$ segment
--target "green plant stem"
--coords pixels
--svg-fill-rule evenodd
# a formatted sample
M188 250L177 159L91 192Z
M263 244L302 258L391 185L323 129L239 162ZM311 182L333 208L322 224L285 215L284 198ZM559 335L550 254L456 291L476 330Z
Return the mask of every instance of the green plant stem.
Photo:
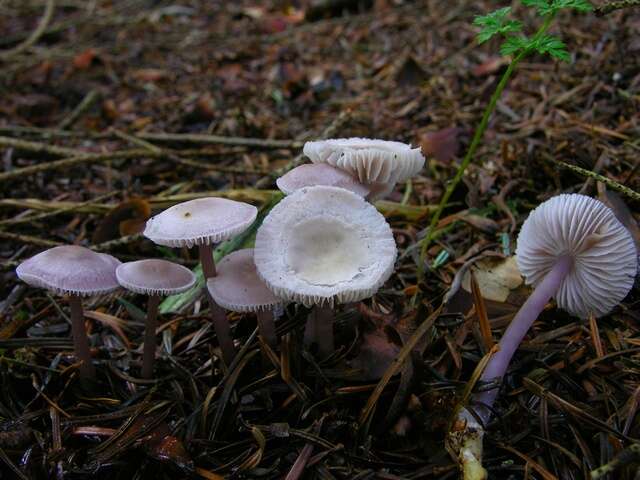
M441 217L442 213L450 198L463 176L466 169L473 158L485 132L491 116L495 109L498 101L507 84L521 60L529 54L532 50L522 50L513 58L507 69L502 76L484 112L480 123L476 129L469 148L458 169L454 177L448 185L435 213L433 215L425 237L420 241L420 260L418 264L418 284L424 279L425 259L428 248L433 240L436 232L436 227ZM540 38L549 28L555 16L550 14L545 19L543 24L538 31L534 39Z

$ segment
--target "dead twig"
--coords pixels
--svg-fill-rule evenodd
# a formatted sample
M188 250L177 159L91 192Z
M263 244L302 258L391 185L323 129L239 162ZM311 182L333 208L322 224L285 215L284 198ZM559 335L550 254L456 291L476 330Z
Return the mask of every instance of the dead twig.
M612 1L606 2L602 5L596 7L594 11L596 15L600 17L621 9L628 8L636 7L640 6L640 0L621 0L619 1Z
M26 40L10 50L2 52L0 52L0 59L5 61L23 52L36 43L45 32L53 16L55 5L55 0L48 0L45 7L45 11L37 27Z

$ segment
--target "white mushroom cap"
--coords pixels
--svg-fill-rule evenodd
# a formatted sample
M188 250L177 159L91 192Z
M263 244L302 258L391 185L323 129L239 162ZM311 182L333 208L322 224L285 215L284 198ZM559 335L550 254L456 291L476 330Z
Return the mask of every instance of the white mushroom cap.
M189 201L175 205L148 220L143 234L157 244L172 247L203 245L217 243L232 237L246 230L254 221L257 215L257 208L246 203L215 197L209 197Z
M238 312L253 312L273 309L281 306L283 301L271 292L257 274L254 259L254 249L242 249L234 252L224 257L217 265L217 276L209 279L207 283L208 290L216 303L227 310Z
M128 290L141 294L159 296L172 295L186 291L194 285L196 280L195 275L186 267L161 259L145 259L121 264L116 270L116 276L120 285Z
M563 194L546 201L533 210L523 225L518 238L517 255L518 266L528 284L537 285L551 269L558 257L569 255L573 260L573 268L561 285L555 298L559 307L581 318L586 318L592 313L597 317L605 315L622 300L633 286L638 266L638 253L630 233L617 219L612 211L598 200L579 194Z
M21 263L16 270L17 276L25 282L33 286L46 289L60 295L69 294L87 296L107 293L119 288L115 273L116 269L121 262L111 255L95 252L84 247L72 245L65 245L52 248L36 255Z
M391 228L380 213L360 196L339 187L317 186L301 189L288 196L273 208L258 231L255 244L254 258L258 273L270 289L279 297L306 305L343 303L357 301L371 296L380 288L393 272L397 251Z
M424 166L425 160L420 147L413 148L409 145L400 142L361 138L345 138L306 142L303 148L304 154L310 158L313 163L327 163L347 171L358 177L361 183L394 183L398 181L404 181L418 173Z
M361 183L348 172L325 163L317 164L306 164L298 166L276 180L276 184L281 191L287 195L301 188L310 186L323 185L340 187L351 191L359 195L364 197L368 195L370 190L368 186Z

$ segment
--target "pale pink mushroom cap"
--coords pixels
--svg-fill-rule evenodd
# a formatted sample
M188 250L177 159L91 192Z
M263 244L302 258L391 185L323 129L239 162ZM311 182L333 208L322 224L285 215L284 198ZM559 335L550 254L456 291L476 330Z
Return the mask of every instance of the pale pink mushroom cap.
M208 197L189 201L175 205L148 220L143 234L157 244L172 247L176 247L213 244L226 240L246 230L254 221L257 215L257 208L246 203L215 197Z
M399 181L404 181L415 175L423 168L425 160L420 147L414 148L410 145L399 142L354 137L350 138L334 139L306 142L303 148L303 152L314 163L327 163L353 174L363 183L379 183L394 184Z
M309 306L351 302L370 297L380 288L393 272L397 251L392 231L385 219L374 207L360 196L339 187L317 186L300 189L288 196L275 206L265 219L256 236L254 258L258 274L271 290L279 297Z
M288 195L299 189L304 187L320 185L333 186L344 188L364 197L368 195L370 190L368 186L361 183L348 172L325 163L307 164L298 166L276 180L277 187L284 193Z
M172 295L186 291L194 285L196 280L195 275L186 267L161 259L145 259L145 260L123 263L116 270L116 276L120 285L126 289L139 294L158 296Z
M52 248L36 255L21 263L16 270L17 276L23 281L33 286L49 290L60 295L69 294L87 296L108 293L119 287L115 272L121 262L111 255L95 252L84 247L72 245L65 245Z
M254 259L254 249L242 249L234 252L224 257L217 265L217 276L209 279L207 285L209 292L217 304L228 310L238 312L252 312L270 310L280 307L283 301L271 292L257 274Z
M617 219L612 211L598 200L580 194L562 194L547 200L531 212L521 229L516 253L518 266L528 284L537 285L551 269L560 256L570 256L573 260L573 267L561 285L555 298L559 307L578 317L587 318L592 313L597 317L603 316L614 308L628 293L633 286L638 267L638 253L630 233Z

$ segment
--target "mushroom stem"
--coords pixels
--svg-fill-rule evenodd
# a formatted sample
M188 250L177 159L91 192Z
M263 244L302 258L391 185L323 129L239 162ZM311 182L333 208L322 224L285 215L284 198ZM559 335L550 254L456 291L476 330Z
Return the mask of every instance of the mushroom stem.
M160 301L160 296L156 295L153 295L148 298L146 323L143 350L143 355L142 378L147 379L152 378L156 351L156 338L157 320L158 308Z
M209 301L214 329L221 349L224 362L229 366L236 355L236 351L231 334L230 327L225 311L215 302L207 290L207 297ZM202 267L205 280L205 286L207 280L217 275L213 253L213 249L210 243L205 245L199 245L199 256Z
M332 307L316 305L309 315L306 323L304 335L304 342L307 347L314 343L318 345L318 351L320 358L327 358L334 350L333 322L334 318Z
M559 258L551 269L537 286L518 312L508 327L499 343L499 350L490 359L480 379L485 382L502 379L514 354L524 337L547 303L557 292L561 284L572 269L573 261L570 256L564 256ZM483 425L486 425L491 416L492 407L500 388L493 388L474 395L473 400L479 404L477 411Z
M70 314L75 354L77 358L81 363L79 368L80 378L85 380L88 379L94 379L96 375L94 367L92 363L87 335L84 323L84 317L81 297L77 295L69 295Z
M266 310L262 311L258 311L256 314L258 327L260 334L271 348L275 351L277 347L277 338L275 326L274 312L271 310Z

